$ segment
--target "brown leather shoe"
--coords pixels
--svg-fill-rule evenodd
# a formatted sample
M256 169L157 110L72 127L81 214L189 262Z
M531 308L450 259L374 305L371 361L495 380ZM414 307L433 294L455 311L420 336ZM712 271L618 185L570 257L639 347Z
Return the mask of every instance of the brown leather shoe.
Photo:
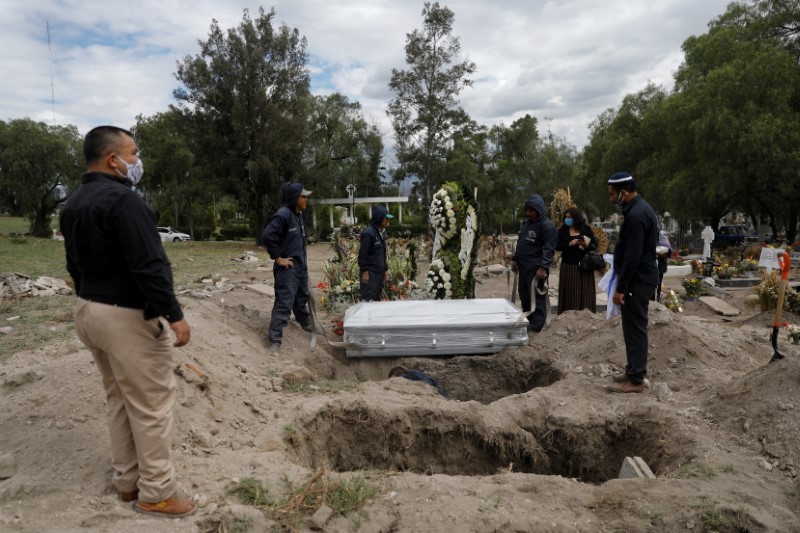
M640 384L634 384L628 381L621 383L615 383L607 386L608 390L613 392L620 393L640 393L644 391L647 387L644 383Z
M136 489L132 491L123 491L119 492L119 496L122 501L128 503L138 500L139 489Z
M174 518L179 518L191 515L196 511L196 503L189 498L181 498L171 497L163 501L153 503L138 501L134 506L134 510L139 513Z

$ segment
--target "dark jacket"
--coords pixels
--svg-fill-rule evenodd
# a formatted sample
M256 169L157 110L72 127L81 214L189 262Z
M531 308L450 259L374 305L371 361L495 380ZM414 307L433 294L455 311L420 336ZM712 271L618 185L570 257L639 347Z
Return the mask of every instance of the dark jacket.
M382 274L388 269L386 257L387 255L385 240L381 231L380 226L388 211L384 206L378 206L373 209L371 223L360 235L360 245L358 261L360 272L367 271Z
M270 219L262 234L262 243L273 260L282 257L293 259L294 268L304 271L307 270L306 240L303 214L295 212L296 204L304 185L297 183L292 183L285 186L284 191L283 205ZM273 266L273 271L280 268L276 262Z
M154 213L135 192L112 175L99 172L89 172L84 175L81 186L66 200L59 218L60 229L64 236L68 271L73 279L78 296L90 301L143 310L146 319L162 316L172 323L183 319L183 314L174 294L172 270L156 228Z
M540 266L548 270L553 260L556 243L556 228L552 221L547 217L543 199L540 195L534 194L528 198L525 207L532 208L538 212L541 218L532 222L526 217L521 225L514 259L519 265L520 269L528 269Z
M638 195L623 206L624 221L621 226L618 241L614 251L614 260L613 264L617 280L617 292L626 293L631 283L639 283L654 287L658 285L659 279L655 250L658 239L658 224L654 211L642 197Z
M578 265L582 257L589 251L597 249L597 241L589 225L584 223L580 230L580 236L574 236L570 235L570 227L565 224L558 229L556 250L562 252L562 263L573 265ZM581 238L584 236L589 237L590 241L589 246L585 250L577 246L570 246L569 242L576 238Z

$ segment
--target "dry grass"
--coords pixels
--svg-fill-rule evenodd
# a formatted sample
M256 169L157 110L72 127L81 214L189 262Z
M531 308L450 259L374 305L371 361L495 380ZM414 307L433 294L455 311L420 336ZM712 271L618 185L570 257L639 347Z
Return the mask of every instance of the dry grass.
M72 311L75 303L74 295L45 297L29 297L17 299L0 299L0 326L11 326L11 332L0 335L0 361L19 351L33 349L49 343L73 337ZM255 251L262 258L267 259L266 253L251 243L235 242L193 242L173 243L163 243L172 264L175 285L187 284L215 272L229 270L237 265L233 258L240 257L248 250ZM66 269L64 245L63 241L30 237L7 237L0 235L0 263L3 272L18 272L34 278L44 275L72 282ZM6 320L13 317L20 317L13 321Z

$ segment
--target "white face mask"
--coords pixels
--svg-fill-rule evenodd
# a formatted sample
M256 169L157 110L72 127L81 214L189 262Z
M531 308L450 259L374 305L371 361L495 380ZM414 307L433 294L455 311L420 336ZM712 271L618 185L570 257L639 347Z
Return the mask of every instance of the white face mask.
M115 156L126 165L126 173L122 174L119 169L115 169L118 175L129 180L134 187L141 181L144 172L142 160L137 157L136 163L132 164L129 163L120 157L115 155Z

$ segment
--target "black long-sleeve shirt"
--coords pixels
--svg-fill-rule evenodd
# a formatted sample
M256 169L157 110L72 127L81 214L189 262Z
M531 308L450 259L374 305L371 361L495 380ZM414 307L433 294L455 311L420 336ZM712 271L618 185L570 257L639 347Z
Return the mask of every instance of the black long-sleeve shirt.
M570 230L569 226L563 225L558 229L557 238L556 250L562 252L562 262L566 264L575 265L579 264L580 260L586 252L596 250L598 243L589 225L582 225L579 236L574 236L570 235ZM570 246L569 244L573 239L585 237L590 238L590 244L585 250L577 246Z
M78 296L87 300L143 310L145 319L163 316L170 322L180 321L184 316L174 294L171 267L156 229L154 213L138 195L114 176L100 172L89 172L84 175L81 185L65 202L60 215L60 228L64 236L68 271L73 279Z
M654 211L646 201L638 195L623 207L624 220L621 226L619 237L614 253L614 268L617 278L617 292L625 293L631 283L639 283L656 287L659 282L659 277L655 250L658 239L658 226Z

